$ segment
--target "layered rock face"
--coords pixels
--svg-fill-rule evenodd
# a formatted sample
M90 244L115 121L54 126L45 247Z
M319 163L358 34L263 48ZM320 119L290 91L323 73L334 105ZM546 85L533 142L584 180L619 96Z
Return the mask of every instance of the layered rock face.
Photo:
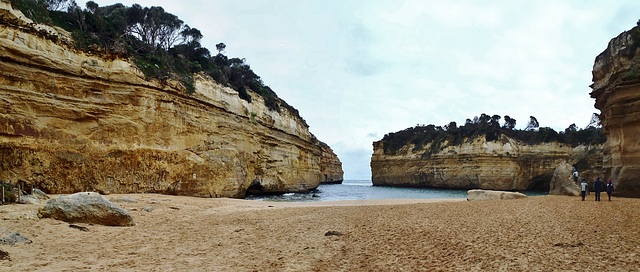
M596 57L593 69L593 80L591 97L596 99L595 105L601 112L600 117L607 140L607 146L605 150L603 166L607 174L606 179L611 178L615 187L615 194L625 196L640 197L640 132L640 81L640 53L638 49L640 42L640 27L635 27L629 31L623 33L610 41L606 50Z
M500 140L487 142L484 137L478 137L471 141L459 145L446 147L427 158L423 158L424 150L413 150L413 144L407 144L394 154L385 154L383 141L374 142L374 152L371 159L372 179L374 186L396 186L462 189L517 190L548 190L550 182L556 167L561 161L569 161L575 163L581 159L588 160L592 167L596 167L601 158L598 154L600 147L593 147L581 146L573 147L554 142L534 145L527 145L503 135Z
M341 163L331 149L311 134L305 121L282 106L281 112L268 110L260 96L253 95L251 103L241 100L235 90L219 85L205 75L195 75L195 93L191 95L177 82L146 81L144 76L130 61L90 55L72 49L65 35L54 28L33 24L20 13L12 10L3 0L0 4L0 128L0 179L40 188L49 193L72 193L80 191L94 191L104 193L132 193L151 192L210 197L242 197L249 191L257 193L300 192L315 188L323 181L342 181Z

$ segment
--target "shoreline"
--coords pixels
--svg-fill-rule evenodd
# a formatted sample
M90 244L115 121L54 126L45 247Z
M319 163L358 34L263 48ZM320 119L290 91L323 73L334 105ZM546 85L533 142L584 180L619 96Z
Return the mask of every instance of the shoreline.
M107 271L156 271L160 270L219 271L363 271L391 270L428 271L473 270L540 270L544 271L590 269L595 270L632 270L639 267L640 217L640 199L616 198L611 202L580 201L578 197L556 196L539 196L513 200L491 201L467 201L463 199L422 199L358 200L315 202L282 202L221 198L205 198L152 194L117 194L104 197L131 196L139 203L114 203L132 214L136 223L134 227L109 227L97 225L77 224L88 228L88 233L70 228L68 223L51 219L29 220L1 220L2 227L19 232L33 242L11 246L0 245L0 249L9 253L12 261L0 261L0 271L86 270ZM10 210L23 211L34 209L37 205L0 205L0 218ZM154 206L153 212L142 211L142 206Z

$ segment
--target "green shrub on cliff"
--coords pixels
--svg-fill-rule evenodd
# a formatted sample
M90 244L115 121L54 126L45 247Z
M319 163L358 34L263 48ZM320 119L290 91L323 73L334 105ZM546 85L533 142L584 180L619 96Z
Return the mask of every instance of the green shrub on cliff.
M508 116L504 117L505 122L501 126L499 120L502 118L498 115L489 116L484 113L471 119L467 119L463 126L458 126L454 121L443 127L432 125L418 125L397 132L386 134L381 141L382 141L385 154L396 154L402 147L412 144L414 153L424 150L422 157L427 158L437 153L447 146L459 145L465 142L469 142L479 137L484 137L486 141L498 141L502 135L518 140L527 144L535 144L553 142L565 143L572 146L601 144L607 141L597 120L597 114L594 114L594 122L584 129L579 129L573 124L563 131L557 132L551 128L545 127L533 128L539 126L533 115L526 129L522 130L515 129L516 120Z
M209 50L201 45L202 34L198 29L190 27L176 16L157 6L145 7L135 4L129 7L122 4L116 4L102 7L90 0L84 9L77 5L75 1L65 0L11 0L12 6L21 11L28 17L36 22L56 25L72 33L77 48L90 52L115 57L131 58L148 79L154 78L162 81L171 79L180 81L190 94L195 93L193 73L206 73L222 85L229 86L237 90L241 99L252 102L250 91L263 97L265 105L271 110L280 111L280 107L284 107L299 117L298 111L279 98L251 69L244 59L236 58L229 58L222 53L227 46L222 43L217 44L218 55L212 56Z

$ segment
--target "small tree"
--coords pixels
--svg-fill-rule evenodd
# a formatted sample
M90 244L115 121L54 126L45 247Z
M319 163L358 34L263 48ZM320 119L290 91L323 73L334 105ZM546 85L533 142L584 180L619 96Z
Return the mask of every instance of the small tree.
M504 122L505 120L503 127L504 128L512 130L515 128L516 123L516 119L509 117L511 116L505 115L504 118Z
M69 0L44 0L45 4L47 5L47 9L51 11L61 11L65 10L65 9L68 4ZM71 3L75 4L75 0Z
M67 12L71 17L79 29L83 32L87 30L87 26L86 15L85 13L80 6L79 7L75 1L74 1L69 4L67 8Z
M528 131L537 129L539 127L539 123L535 117L534 116L530 116L530 120L525 130L529 130Z
M226 47L227 46L223 43L218 43L217 45L216 43L216 48L220 55L221 54L222 54L223 51L225 51Z
M600 128L601 126L599 114L595 113L593 113L589 125L588 123L587 128L592 127L596 128Z
M500 127L499 122L499 121L501 118L501 116L499 115L494 115L492 116L491 117L490 122L490 126L495 127Z
M95 15L99 8L99 6L96 2L92 1L88 1L86 4L86 8L93 14Z

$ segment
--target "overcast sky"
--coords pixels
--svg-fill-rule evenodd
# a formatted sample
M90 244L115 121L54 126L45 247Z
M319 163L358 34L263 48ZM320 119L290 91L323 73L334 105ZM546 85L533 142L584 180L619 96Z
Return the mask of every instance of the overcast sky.
M121 3L129 6L135 2L145 6L161 6L204 34L202 44L214 53L216 43L226 43L226 56L245 58L254 72L284 100L297 109L310 126L311 132L331 146L342 162L345 180L370 179L371 173L369 166L373 142L381 139L385 134L421 124L447 125L451 120L463 125L467 118L487 114L508 115L517 120L517 128L524 128L530 116L535 116L541 125L561 130L573 123L582 128L588 124L592 113L597 112L590 96L591 72L595 57L605 49L609 40L636 25L640 17L640 0L569 1L551 0L521 1L434 1L364 0L358 1L336 0L220 0L112 1L98 0L100 6Z

